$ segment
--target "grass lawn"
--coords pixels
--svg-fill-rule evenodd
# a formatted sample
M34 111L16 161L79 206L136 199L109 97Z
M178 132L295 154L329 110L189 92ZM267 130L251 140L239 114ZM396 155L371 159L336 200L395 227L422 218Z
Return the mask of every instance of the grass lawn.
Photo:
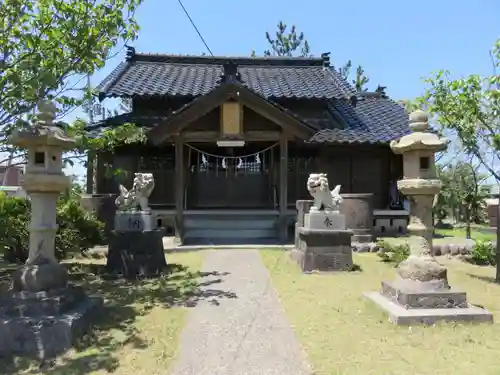
M436 234L447 237L454 237L462 239L466 239L466 232L465 228L456 228L452 229L436 229ZM496 241L496 233L489 233L481 232L474 229L476 228L471 228L471 237L476 240L491 241Z
M468 264L455 259L438 258L439 261L449 266L449 278L452 285L468 292L469 302L483 306L495 314L495 324L471 325L441 324L430 327L419 326L401 327L388 323L386 315L361 294L366 291L378 290L382 280L395 278L394 266L380 262L376 254L354 254L355 263L362 267L361 272L304 275L300 272L298 266L289 259L288 253L281 251L263 250L261 254L264 264L268 267L272 281L279 294L291 324L315 369L315 375L369 375L399 375L403 374L422 375L469 375L473 373L484 375L500 375L500 363L498 355L500 344L500 285L493 284L494 269L490 267L481 267Z
M165 374L176 355L179 334L185 320L187 308L182 305L196 293L200 275L199 271L203 258L203 252L189 252L191 253L168 254L167 259L171 271L169 275L156 279L131 282L101 278L102 268L105 259L81 259L65 262L71 270L70 274L74 281L83 285L88 292L102 295L106 302L101 318L96 322L93 333L82 338L75 347L56 361L54 366L42 373L53 375L97 375L112 373L118 375L144 375ZM18 359L8 364L0 362L1 374L30 374L37 373L38 363L31 361Z

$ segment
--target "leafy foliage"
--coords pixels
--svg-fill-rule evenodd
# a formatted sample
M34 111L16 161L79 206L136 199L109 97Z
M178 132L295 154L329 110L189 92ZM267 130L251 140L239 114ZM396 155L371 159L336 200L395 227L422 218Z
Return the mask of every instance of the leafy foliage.
M62 194L57 204L57 217L58 229L56 235L56 255L57 259L63 259L69 255L77 253L84 253L89 249L104 242L104 225L80 206L80 196L70 191ZM8 261L26 261L29 247L29 236L28 227L30 220L30 205L29 200L23 198L8 196L2 193L0 197L0 251Z
M500 172L498 168L500 157L500 75L496 72L500 65L500 39L497 39L490 53L490 57L492 65L492 74L488 76L482 76L474 74L456 79L452 78L450 72L442 70L425 80L429 87L422 99L428 102L428 111L433 115L441 126L456 135L466 153L475 157L495 180L500 183ZM500 241L497 241L496 282L500 283Z
M299 49L299 56L305 57L309 56L310 51L308 42L305 38L303 32L297 33L295 24L292 26L289 32L287 32L287 25L281 21L277 24L276 39L272 38L269 32L266 32L266 38L272 49L264 51L264 56L286 56L291 57Z
M496 180L500 182L500 172L496 167L500 159L500 76L496 70L500 65L500 39L498 39L492 49L490 55L493 67L493 73L489 76L471 75L457 79L452 79L450 72L443 70L436 73L425 81L429 87L422 99L428 103L427 109L442 127L454 133L460 141L466 153L475 156L487 170Z
M496 253L495 248L492 242L488 241L477 241L475 245L474 245L472 249L470 258L467 259L472 263L479 265L488 265L495 266L497 262L496 261Z
M381 258L383 262L394 263L396 267L402 262L407 259L410 254L410 248L407 243L395 245L383 240L378 241L379 250L377 254Z
M488 175L479 172L477 167L475 167L470 163L462 162L458 162L438 169L438 175L442 183L442 187L438 195L436 204L433 211L440 222L450 214L456 219L466 224L469 229L472 222L479 224L485 222L485 200L489 195L491 191L491 186L484 183Z
M13 262L18 260L24 262L27 258L28 250L27 245L29 241L29 233L27 227L30 221L30 205L28 200L20 197L9 197L4 193L0 191L0 251L8 261Z
M308 41L305 37L303 32L298 33L295 25L292 25L289 32L287 25L280 20L277 25L277 30L275 34L275 39L272 38L270 33L266 32L266 38L271 48L270 50L264 50L264 56L282 56L291 57L297 54L298 56L305 57L313 56L310 53L310 47ZM368 84L369 79L365 74L364 69L359 65L358 65L354 79L351 79L351 82L358 92L367 91L366 85ZM349 81L350 80L352 64L351 60L349 60L340 68L338 70L345 80ZM252 51L251 57L255 57L256 55L255 51Z
M368 91L367 85L370 79L365 75L365 69L360 65L357 66L355 77L351 81L357 92L364 92ZM339 73L342 75L345 80L349 81L351 74L352 63L351 60L348 60L343 67L338 69Z
M87 90L85 94L81 95L82 89L76 87L85 75L93 74L96 70L102 67L120 41L124 42L136 39L139 28L134 18L134 13L143 0L8 0L0 3L0 92L0 152L7 152L23 159L23 154L8 144L7 139L14 129L29 123L38 102L43 99L55 99L61 111L58 115L63 116L70 110L82 104L91 93ZM82 137L82 145L102 145L103 141L87 139L81 124L77 124L72 131ZM75 96L75 91L81 94Z

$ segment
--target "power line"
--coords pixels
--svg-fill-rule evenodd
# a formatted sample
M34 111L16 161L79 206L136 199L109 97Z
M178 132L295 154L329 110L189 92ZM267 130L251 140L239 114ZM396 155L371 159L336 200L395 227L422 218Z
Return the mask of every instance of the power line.
M214 57L213 53L212 52L204 38L186 9L183 4L182 1L183 0L177 0L179 4L182 8L184 12L188 18L201 40L212 57Z

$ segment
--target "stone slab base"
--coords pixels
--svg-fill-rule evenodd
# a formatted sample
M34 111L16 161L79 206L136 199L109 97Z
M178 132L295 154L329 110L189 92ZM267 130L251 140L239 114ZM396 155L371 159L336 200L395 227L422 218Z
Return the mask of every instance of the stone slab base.
M103 303L102 297L84 297L77 305L63 314L52 316L28 317L9 317L7 314L0 318L0 357L9 357L16 356L31 357L41 359L46 359L53 358L67 350L71 347L75 340L87 331L92 321L98 315Z
M486 310L469 304L467 308L448 308L430 309L426 308L422 309L407 309L395 303L378 292L368 292L363 295L376 304L380 308L387 313L391 322L400 325L405 325L426 324L431 325L440 321L455 322L488 323L493 323L493 315Z
M319 254L315 254L311 252L305 252L298 249L292 249L290 252L290 256L292 260L299 264L299 265L303 273L310 273L316 271L323 272L346 271L352 270L353 265L352 254L325 253Z
M106 267L108 271L122 275L128 279L135 279L139 277L149 277L158 275L167 267L165 256L162 237L163 239L164 230L161 228L155 230L139 232L129 231L113 231L110 240Z
M447 309L452 308L466 308L469 306L467 302L466 294L467 293L451 289L423 291L405 290L396 286L393 282L383 281L382 284L381 294L388 298L394 302L403 306L409 309L438 309L443 308Z
M299 228L299 248L292 250L291 257L300 265L302 272L323 271L342 271L351 270L353 266L352 250L351 243L352 231L346 230L319 230L315 229Z

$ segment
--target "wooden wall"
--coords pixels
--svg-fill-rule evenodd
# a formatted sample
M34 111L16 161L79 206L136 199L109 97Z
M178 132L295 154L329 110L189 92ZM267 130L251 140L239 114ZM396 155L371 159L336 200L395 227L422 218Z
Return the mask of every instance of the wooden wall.
M374 194L374 208L379 209L386 208L389 202L389 191L390 181L402 177L401 157L393 154L388 146L356 146L352 145L320 147L302 146L291 143L289 149L288 172L288 195L287 199L289 207L294 207L296 199L310 199L306 186L307 177L311 173L327 173L331 188L338 184L342 185L341 193L365 193L370 192ZM151 197L151 204L174 208L175 202L175 154L173 144L160 148L154 148L146 146L136 147L127 146L116 150L114 154L104 153L98 156L98 166L97 193L118 193L118 183L122 184L129 189L132 185L133 175L136 171L154 173L156 186ZM279 158L275 155L275 166L272 172L273 185L277 188L279 172ZM189 168L187 147L185 147L185 182L189 185ZM113 175L112 169L119 169L125 172L117 175ZM278 147L273 152L279 153Z

